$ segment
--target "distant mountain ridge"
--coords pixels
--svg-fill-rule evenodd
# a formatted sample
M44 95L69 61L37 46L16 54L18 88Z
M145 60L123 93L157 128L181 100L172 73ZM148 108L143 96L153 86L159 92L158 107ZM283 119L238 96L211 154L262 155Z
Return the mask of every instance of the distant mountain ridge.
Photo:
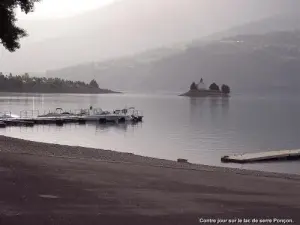
M192 80L197 80L202 77L209 82L216 81L230 85L234 93L273 90L295 90L300 80L299 74L300 72L300 30L290 31L272 32L261 35L240 35L220 40L207 43L197 46L190 46L180 49L176 53L159 58L150 60L139 60L139 56L127 58L119 60L88 64L80 66L67 68L55 71L48 71L47 76L60 76L69 79L90 79L94 76L100 84L109 88L119 90L125 90L148 91L153 90L174 91L183 92Z
M266 18L256 21L233 27L233 28L210 35L202 39L205 40L214 40L221 39L225 37L248 34L265 34L270 32L279 31L288 31L299 30L300 28L300 17L298 13L294 13L290 14L280 14Z

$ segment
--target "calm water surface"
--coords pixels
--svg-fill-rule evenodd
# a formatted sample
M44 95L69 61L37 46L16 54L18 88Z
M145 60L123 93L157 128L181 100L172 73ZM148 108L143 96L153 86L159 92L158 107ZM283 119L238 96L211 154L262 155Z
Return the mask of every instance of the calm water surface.
M11 127L0 130L0 134L8 136L36 141L108 149L167 159L187 158L190 162L211 165L236 167L287 173L300 173L300 161L263 163L247 165L221 164L220 157L227 154L285 149L300 149L300 105L299 96L280 96L264 97L234 96L229 99L192 99L170 95L139 95L135 94L113 95L80 95L52 94L44 95L1 93L0 98L1 111L9 111L19 115L21 110L29 110L34 109L42 112L59 107L69 110L87 108L91 105L107 110L129 106L134 106L143 111L145 118L143 123L136 125L80 125L70 124L60 127L53 125L36 126L32 128L21 127Z

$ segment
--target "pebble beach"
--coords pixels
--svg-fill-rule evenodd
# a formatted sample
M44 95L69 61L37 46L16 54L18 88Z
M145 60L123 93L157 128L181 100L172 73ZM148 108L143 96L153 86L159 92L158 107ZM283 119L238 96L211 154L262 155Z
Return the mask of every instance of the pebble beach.
M227 224L229 218L250 218L279 219L273 222L278 224L283 222L296 224L300 224L300 193L300 176L216 167L171 161L106 150L41 143L0 136L0 216L0 224L151 224L214 224L208 220L223 219L223 224Z

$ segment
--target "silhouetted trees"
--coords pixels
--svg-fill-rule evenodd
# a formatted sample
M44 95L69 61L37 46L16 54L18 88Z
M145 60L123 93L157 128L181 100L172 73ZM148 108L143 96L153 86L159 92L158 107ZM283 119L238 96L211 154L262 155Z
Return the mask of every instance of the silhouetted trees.
M193 82L190 87L190 90L197 90L197 84L196 86L195 82Z
M217 91L221 92L225 94L229 94L230 92L230 87L228 85L224 84L221 87L221 91L220 88L216 83L212 83L209 87L209 90L212 91ZM190 90L198 90L198 88L195 82L193 82L190 87ZM201 81L203 81L202 78Z
M89 86L90 84L90 87L95 88L99 88L99 86L95 79L94 79L90 82Z
M100 89L98 84L96 80L92 80L89 84L81 81L74 81L66 80L58 78L34 77L30 77L29 74L20 75L14 76L12 74L4 75L0 72L0 91L5 92L25 92L58 93L109 93L112 91Z
M12 52L19 48L20 47L19 40L21 38L27 36L26 31L16 26L15 22L17 21L16 17L15 10L19 6L21 10L27 14L28 13L33 11L34 5L35 3L39 1L40 0L1 0L0 3L0 19L1 23L0 28L0 43L8 50Z
M221 88L221 91L226 94L229 94L230 92L230 87L227 85L223 84Z
M216 91L220 91L220 90L219 86L215 83L213 83L209 86L209 90Z

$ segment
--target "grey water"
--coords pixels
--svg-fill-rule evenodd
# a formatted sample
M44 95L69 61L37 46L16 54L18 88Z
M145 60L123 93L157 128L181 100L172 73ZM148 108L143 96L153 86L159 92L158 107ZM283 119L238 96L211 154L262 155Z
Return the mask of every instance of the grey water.
M233 95L230 99L204 98L192 99L183 97L179 97L174 94L152 95L146 94L98 95L66 94L26 94L0 93L0 111L10 111L15 114L19 114L23 110L39 110L42 114L45 110L54 109L60 107L66 110L73 110L92 106L108 110L132 106L143 111L145 117L144 122L136 125L111 125L89 124L85 125L69 124L59 127L52 125L40 125L32 128L26 127L10 127L0 130L1 135L43 142L77 146L81 146L128 152L140 155L173 160L180 158L186 158L191 162L209 165L249 169L296 174L300 174L300 161L260 163L247 165L229 164L222 164L219 159L225 155L237 153L246 153L272 150L291 149L300 149L300 143L300 99L298 95L277 95L265 96Z

